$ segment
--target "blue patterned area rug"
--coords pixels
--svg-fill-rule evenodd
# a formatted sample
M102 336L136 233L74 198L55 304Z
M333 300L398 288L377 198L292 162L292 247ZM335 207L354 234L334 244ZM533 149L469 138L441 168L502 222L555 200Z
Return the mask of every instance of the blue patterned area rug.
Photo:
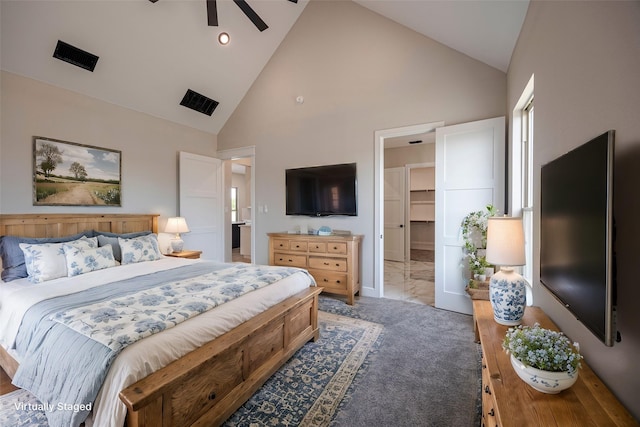
M381 343L383 326L379 324L320 311L319 315L320 339L316 342L309 342L302 348L261 387L244 405L225 422L225 427L298 426L328 426L339 405L370 352L375 351ZM25 390L18 390L0 397L0 426L24 427L29 426L47 426L47 421L39 401Z
M328 426L339 405L369 353L376 350L380 345L383 326L379 324L325 312L319 310L320 339L316 342L309 342L302 348L282 367L234 414L225 422L224 427L309 426Z

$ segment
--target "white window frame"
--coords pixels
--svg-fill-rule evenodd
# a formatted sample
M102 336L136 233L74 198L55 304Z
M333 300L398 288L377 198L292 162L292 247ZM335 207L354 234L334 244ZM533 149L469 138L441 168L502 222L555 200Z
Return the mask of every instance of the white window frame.
M533 140L534 83L533 74L524 89L512 113L512 135L510 149L509 167L510 171L509 189L510 197L509 211L512 216L522 216L525 236L525 255L526 263L522 268L521 273L530 285L534 285L534 261L533 257L534 239L533 221L534 209ZM527 304L532 305L533 301L532 287L528 287L527 292Z

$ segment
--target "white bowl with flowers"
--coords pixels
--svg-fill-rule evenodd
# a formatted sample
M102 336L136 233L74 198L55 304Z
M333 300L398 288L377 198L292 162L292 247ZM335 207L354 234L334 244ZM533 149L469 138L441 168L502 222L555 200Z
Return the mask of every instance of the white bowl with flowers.
M570 387L576 382L582 358L579 352L579 343L573 343L561 332L543 328L537 323L533 326L527 326L521 325L509 328L503 341L503 347L510 356L512 365L516 373L522 380L533 388L544 393L556 394Z

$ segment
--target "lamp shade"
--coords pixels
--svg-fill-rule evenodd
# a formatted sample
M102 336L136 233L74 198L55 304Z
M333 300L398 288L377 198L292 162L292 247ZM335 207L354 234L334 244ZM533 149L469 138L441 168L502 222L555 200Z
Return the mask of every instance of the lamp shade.
M168 219L165 229L165 233L184 233L190 231L187 225L186 221L184 217L173 217Z
M491 264L499 266L520 266L526 264L525 255L525 249L523 223L521 218L509 217L488 217L486 257L486 261Z

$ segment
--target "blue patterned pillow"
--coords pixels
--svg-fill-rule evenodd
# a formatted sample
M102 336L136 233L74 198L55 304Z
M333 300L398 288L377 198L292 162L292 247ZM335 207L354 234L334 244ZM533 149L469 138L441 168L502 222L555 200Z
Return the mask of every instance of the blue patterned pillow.
M114 257L119 263L122 260L121 251L118 241L118 238L128 239L152 234L152 231L147 231L127 233L122 234L93 230L98 239L98 245L103 246L109 244L112 246Z
M124 239L119 237L118 240L121 250L122 256L121 261L122 265L140 262L157 260L162 258L163 256L159 249L157 238L156 234L148 234L150 235L129 239Z
M70 236L50 238L33 238L7 235L0 237L0 256L2 259L2 269L1 277L3 281L7 282L28 277L28 273L26 269L25 260L23 252L18 245L21 243L38 244L47 243L59 243L73 241L79 239L84 236L89 237L93 237L93 232L92 230Z
M59 278L68 276L67 267L63 245L67 245L79 248L97 248L97 238L90 238L85 237L71 242L61 243L52 243L36 244L20 243L19 246L24 253L25 263L29 279L32 283L38 283Z
M66 261L67 275L71 277L97 270L99 270L115 266L116 263L111 245L107 245L100 247L92 247L92 248L68 244L62 244L63 249Z

